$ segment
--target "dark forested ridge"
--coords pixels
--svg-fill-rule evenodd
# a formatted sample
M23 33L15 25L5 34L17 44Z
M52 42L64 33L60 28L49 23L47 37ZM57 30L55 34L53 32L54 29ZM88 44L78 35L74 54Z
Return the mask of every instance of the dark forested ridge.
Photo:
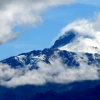
M53 91L48 91L45 93L38 93L31 98L30 100L100 100L100 84L98 85L94 88L89 89L85 91L78 92L76 91L66 91L62 93L58 93Z

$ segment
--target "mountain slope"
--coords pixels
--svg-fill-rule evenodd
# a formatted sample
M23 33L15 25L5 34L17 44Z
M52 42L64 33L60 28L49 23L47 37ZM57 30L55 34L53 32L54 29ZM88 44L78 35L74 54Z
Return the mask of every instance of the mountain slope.
M83 53L79 53L71 52L65 50L53 49L45 49L42 51L32 51L28 53L23 53L17 56L11 57L1 61L0 62L1 63L10 65L13 68L17 68L17 66L21 66L22 67L30 64L32 68L36 68L37 66L36 64L40 61L42 61L48 64L51 64L51 61L55 59L57 59L57 57L60 57L62 60L63 64L65 64L72 67L73 66L79 66L79 62L81 61L83 62L87 62L85 63L89 65L96 64L94 65L99 66L100 62L100 54Z

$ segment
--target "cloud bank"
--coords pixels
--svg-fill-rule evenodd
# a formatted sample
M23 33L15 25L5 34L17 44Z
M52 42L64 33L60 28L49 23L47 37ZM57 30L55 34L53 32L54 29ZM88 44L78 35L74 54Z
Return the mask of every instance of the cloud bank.
M56 83L67 84L75 81L92 80L98 80L99 78L98 72L98 68L97 67L93 65L92 67L92 65L90 66L85 63L81 61L80 62L80 66L78 67L68 67L67 65L63 64L60 58L55 59L57 60L52 61L52 62L51 66L50 64L47 64L44 62L39 61L37 65L40 67L37 69L29 70L30 66L24 66L24 68L19 67L16 69L12 68L9 66L5 64L0 63L0 82L2 86L11 87L17 87L17 86L29 84L34 85L43 85L47 83L47 82Z
M100 28L100 22L99 24L100 20L100 12L95 19L96 20L92 21L87 19L79 19L71 23L70 23L65 27L61 30L61 35L62 35L66 32L72 29L77 32L78 32L78 36L77 34L76 37L72 42L67 45L66 45L63 47L62 47L58 49L65 50L76 52L83 52L96 53L100 53L100 30L99 26Z
M14 28L17 26L21 25L25 27L26 26L36 26L37 24L42 22L43 21L41 17L41 13L47 9L47 8L51 6L55 6L65 4L69 4L75 1L73 0L0 0L0 44L2 44L12 40L16 38L17 38L20 33L16 32L14 32Z

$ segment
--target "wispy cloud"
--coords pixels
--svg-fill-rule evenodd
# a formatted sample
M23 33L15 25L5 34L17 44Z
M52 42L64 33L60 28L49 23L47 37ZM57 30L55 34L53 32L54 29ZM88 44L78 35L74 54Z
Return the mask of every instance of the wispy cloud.
M30 26L36 26L37 24L42 22L43 21L41 17L41 13L47 9L47 8L51 6L55 6L65 4L69 4L75 1L73 0L54 0L56 1L52 0L0 0L0 44L2 44L14 39L18 37L19 33L17 33L13 31L14 27L19 25Z
M80 61L80 66L78 67L69 67L65 64L63 64L61 59L59 57L54 60L52 60L52 64L46 64L45 62L41 62L41 61L37 64L39 68L37 69L29 70L30 66L31 65L27 66L24 66L24 68L19 67L16 69L12 68L9 66L5 64L0 63L0 81L2 86L12 87L16 87L17 86L29 84L34 85L43 85L47 82L58 83L64 84L68 84L68 83L76 81L91 80L95 80L99 79L98 73L98 69L97 67L93 65L89 66L86 62L80 60L79 63Z

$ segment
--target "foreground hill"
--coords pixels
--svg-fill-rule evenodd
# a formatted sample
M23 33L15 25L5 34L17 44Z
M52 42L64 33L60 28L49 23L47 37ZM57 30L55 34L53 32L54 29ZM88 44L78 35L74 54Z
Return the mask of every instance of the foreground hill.
M100 85L98 85L94 88L92 88L82 92L72 91L66 91L62 93L58 93L53 91L48 91L45 93L39 93L33 96L32 99L29 100L100 100Z

